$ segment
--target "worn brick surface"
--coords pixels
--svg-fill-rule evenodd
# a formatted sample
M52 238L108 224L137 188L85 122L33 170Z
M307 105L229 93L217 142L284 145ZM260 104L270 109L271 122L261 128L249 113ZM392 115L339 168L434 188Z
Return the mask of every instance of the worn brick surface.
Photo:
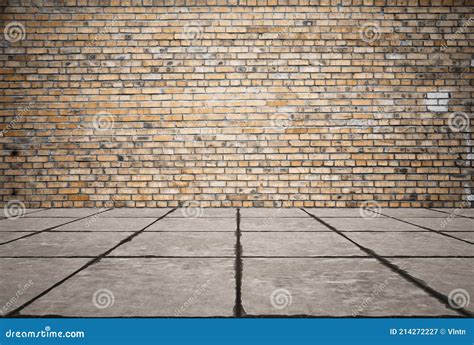
M472 84L474 7L472 1L438 0L141 0L123 1L113 0L15 1L5 1L1 13L0 93L2 142L0 199L4 202L17 198L31 207L101 207L109 200L117 206L142 207L170 207L193 199L205 206L355 207L367 200L376 200L383 206L410 206L457 207L472 196Z

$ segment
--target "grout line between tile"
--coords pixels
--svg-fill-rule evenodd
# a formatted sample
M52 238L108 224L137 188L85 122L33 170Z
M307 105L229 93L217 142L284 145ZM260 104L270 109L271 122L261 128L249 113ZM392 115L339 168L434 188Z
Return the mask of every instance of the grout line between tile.
M437 212L442 213L448 215L452 215L452 213L440 210L429 208L424 208L428 210ZM455 217L459 217L469 219L474 219L474 217L466 216L460 214L456 214Z
M459 238L440 231L436 230L423 226L413 223L391 216L381 213L382 212L372 211L374 212L381 215L398 221L415 226L428 231L434 233L447 237L469 244L474 244L474 243L467 240L461 239Z
M236 213L236 229L235 233L236 237L235 252L235 303L234 307L233 312L234 317L241 317L245 316L245 312L243 308L242 301L242 276L243 272L242 249L241 238L240 223L241 219L240 214L240 210L241 209L237 208Z
M52 209L50 208L46 208L44 209L31 212L27 212L25 215L25 216L31 214L33 214L46 211Z
M34 236L41 233L50 231L59 227L70 224L77 221L82 220L96 215L112 210L110 209L106 209L108 210L101 211L84 217L78 218L68 222L38 231L34 231L31 233L21 237L7 241L0 243L0 245L2 245L17 241L28 237Z

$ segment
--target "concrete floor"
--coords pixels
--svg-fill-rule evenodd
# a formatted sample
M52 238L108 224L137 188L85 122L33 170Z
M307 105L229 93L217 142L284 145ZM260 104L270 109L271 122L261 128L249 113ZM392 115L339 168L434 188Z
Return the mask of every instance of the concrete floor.
M180 317L284 316L368 316L373 317L388 316L457 317L474 315L474 303L469 303L470 296L474 296L474 209L382 209L380 214L362 213L357 209L128 209L29 209L21 219L0 219L0 312L7 316L78 316L101 317L162 316ZM449 219L454 211L458 216Z

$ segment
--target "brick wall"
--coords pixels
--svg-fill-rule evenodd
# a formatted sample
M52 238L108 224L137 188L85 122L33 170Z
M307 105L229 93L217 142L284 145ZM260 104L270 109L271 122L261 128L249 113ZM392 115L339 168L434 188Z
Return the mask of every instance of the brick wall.
M374 199L382 206L447 207L462 206L472 195L473 152L472 147L472 86L474 6L473 1L377 0L131 0L69 0L59 1L9 0L2 9L0 70L2 143L0 201L20 200L32 207L100 207L110 200L117 206L154 207L174 206L193 199L205 206L306 206L353 207Z

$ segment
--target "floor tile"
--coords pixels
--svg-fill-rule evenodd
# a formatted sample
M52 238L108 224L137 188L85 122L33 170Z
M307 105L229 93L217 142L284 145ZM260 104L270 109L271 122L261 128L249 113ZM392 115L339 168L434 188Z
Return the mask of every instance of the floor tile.
M103 218L158 218L163 216L172 209L170 208L114 208L116 209L109 210L98 215L98 217Z
M5 314L19 307L53 285L57 282L63 279L86 263L90 259L77 259L49 258L45 259L41 258L30 259L18 258L2 258L0 261L0 274L2 281L0 285L0 315Z
M103 211L105 209L95 208L55 208L51 209L45 210L44 211L27 214L24 216L27 218L80 218L92 215L99 212Z
M237 223L235 218L197 218L193 219L189 218L164 218L159 221L148 228L144 231L230 231L235 232L237 228Z
M57 228L52 231L124 231L137 231L141 230L154 221L156 219L150 218L101 218L89 217Z
M37 213L41 211L45 210L45 208L24 208L23 211L24 217L29 214ZM0 218L9 218L9 214L10 215L7 210L9 209L2 208L2 210L0 210Z
M184 208L179 208L168 216L170 218L191 218L189 219L198 218L215 218L213 217L220 218L220 217L227 218L235 218L238 211L234 208L210 208L188 207L190 208L182 207Z
M450 231L474 231L474 219L462 218L451 218L453 219L441 218L432 219L426 218L407 218L406 221L435 230Z
M472 242L473 244L474 242L474 231L470 231L472 232L446 232L446 234L448 234L457 238L463 239L463 240Z
M354 232L345 232L347 236L362 246L367 247L373 250L378 254L384 256L395 256L399 255L412 256L432 256L455 255L464 255L469 256L474 255L474 246L442 235L430 232L392 233L388 232L380 233L374 232L370 233Z
M401 267L406 271L417 278L422 280L424 283L447 296L453 291L459 289L463 289L467 293L467 297L470 299L470 303L465 305L465 308L474 311L474 280L474 262L472 258L418 258L420 259L411 258L409 259L391 259L389 260ZM465 296L464 292L459 292ZM457 292L453 292L453 296Z
M0 232L0 243L1 243L15 239L32 233L34 232ZM2 255L2 251L0 246L0 256Z
M474 208L435 208L435 210L437 210L449 213L445 215L449 218L449 214L457 215L459 216L459 215L467 217L474 217Z
M184 259L104 259L86 269L35 302L25 309L21 314L34 315L54 314L65 316L89 316L93 317L126 316L232 316L235 298L234 259L208 259L186 258Z
M244 259L243 264L244 269L242 285L242 301L245 312L250 315L300 315L323 316L407 316L414 315L418 316L457 315L419 288L401 278L396 274L373 259L321 259ZM355 261L361 261L356 270L353 266Z
M241 218L240 227L241 231L331 231L331 230L319 222L312 218L247 218Z
M360 256L366 254L349 241L334 233L328 232L302 232L297 234L289 232L243 232L241 240L244 256L348 256L355 255Z
M149 255L158 256L187 256L191 257L206 256L235 256L235 249L236 237L234 233L228 232L212 232L208 233L204 232L144 232L136 237L131 241L124 244L112 252L109 256L145 256Z
M1 245L2 256L10 256L14 257L23 256L45 256L49 257L62 256L96 256L101 254L120 242L132 233L123 232L119 233L93 232L82 233L74 232L67 233L49 232L44 232L39 234L7 244Z
M0 220L0 231L38 231L46 229L66 223L74 220L74 218L19 218L17 219L8 219Z
M382 208L381 211L382 214L385 215L398 218L420 218L424 217L431 218L445 218L444 214L429 209L419 208Z
M348 218L359 218L363 217L364 212L361 213L360 208L306 208L305 210L317 217L321 217L328 218L332 217L343 218L343 217ZM379 215L378 217L384 217Z
M401 222L394 219L386 218L320 218L324 221L332 226L338 230L345 231L415 231L424 231L419 227Z
M26 208L25 211L26 214L28 214L41 211L48 209L46 208Z
M13 259L0 259L0 275L8 280L17 271L16 279L4 289L0 283L0 299L16 302L14 308L37 295L94 257L107 251L135 232L158 220L142 233L114 250L109 255L48 293L23 311L23 315L106 316L232 316L235 300L235 269L237 214L236 208L206 208L196 219L179 208L161 220L157 219L171 209L150 208L144 209L119 208L81 219L74 218L87 216L94 209L62 209L46 210L17 219L0 220L0 243L14 239L13 243L0 245L0 257L18 256ZM240 208L240 225L243 262L242 298L245 310L249 314L336 316L403 316L459 316L452 311L366 254L349 240L331 230L299 209L262 208L256 209ZM464 289L471 298L474 293L473 265L474 246L388 217L362 218L358 209L330 209L314 208L308 210L355 241L398 264L409 273L446 295L457 289ZM389 209L394 217L439 230L466 241L474 241L474 220L460 217L451 220L447 214L425 209ZM282 309L272 306L270 295L279 288L291 291L292 305ZM114 292L114 305L101 309L94 306L93 295L102 288ZM23 239L18 238L53 226L60 227ZM396 256L434 256L428 259L418 258L401 259ZM465 256L455 260L437 256ZM61 266L56 277L51 267ZM33 284L29 284L29 274L35 274ZM74 264L57 260L81 260ZM63 259L57 256L70 256L79 258Z
M293 218L304 218L309 217L305 212L298 208L241 208L240 213L242 218L251 217L274 218L290 217Z

